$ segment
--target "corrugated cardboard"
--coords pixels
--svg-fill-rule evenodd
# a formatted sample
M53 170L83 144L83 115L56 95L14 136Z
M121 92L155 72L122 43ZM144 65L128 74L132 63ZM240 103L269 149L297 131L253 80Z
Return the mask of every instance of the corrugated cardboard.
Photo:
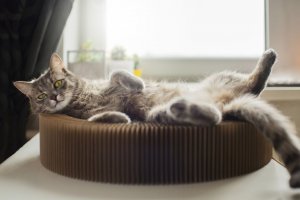
M219 125L211 127L172 125L165 125L146 123L120 124L110 124L94 123L62 115L41 114L40 119L40 158L42 163L47 169L63 175L80 179L113 183L152 184L183 183L200 182L220 179L245 174L261 168L270 161L272 154L271 144L250 124L243 122L224 122Z

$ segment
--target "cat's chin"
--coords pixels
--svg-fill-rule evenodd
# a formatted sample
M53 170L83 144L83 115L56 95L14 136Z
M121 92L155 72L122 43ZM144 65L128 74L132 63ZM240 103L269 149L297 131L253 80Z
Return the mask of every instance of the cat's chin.
M58 112L62 110L66 107L68 103L64 101L60 101L62 102L57 102L55 106L53 106L51 110L54 112Z
M51 113L56 113L61 111L68 106L71 100L71 98L64 98L64 100L60 101L54 101L56 102L52 104L50 108L50 110L53 112Z

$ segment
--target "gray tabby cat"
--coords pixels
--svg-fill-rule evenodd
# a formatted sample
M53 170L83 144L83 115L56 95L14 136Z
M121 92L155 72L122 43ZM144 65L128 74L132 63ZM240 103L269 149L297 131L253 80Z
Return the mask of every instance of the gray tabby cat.
M276 109L257 97L264 89L272 67L276 59L276 53L272 50L267 50L259 60L252 74L243 74L232 72L223 72L210 76L196 85L184 84L171 84L155 82L144 82L131 74L123 71L116 72L111 75L109 80L90 81L79 78L66 69L63 62L56 53L51 56L49 69L37 79L29 82L20 81L14 82L15 86L30 99L32 111L36 113L60 113L83 119L96 122L119 123L129 123L133 120L138 121L157 122L167 124L188 124L205 126L218 124L223 120L234 118L250 122L260 130L262 134L272 142L275 149L281 157L291 175L290 187L300 187L300 154L298 140L295 136L296 132L294 127L289 120Z

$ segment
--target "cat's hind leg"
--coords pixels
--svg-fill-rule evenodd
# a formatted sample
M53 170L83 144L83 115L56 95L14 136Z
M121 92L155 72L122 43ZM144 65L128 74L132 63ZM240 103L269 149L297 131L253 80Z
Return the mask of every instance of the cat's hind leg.
M107 112L102 112L94 115L89 118L88 117L88 121L94 122L111 123L130 123L131 121L129 117L124 113L116 111L105 111Z
M254 95L258 95L262 92L266 85L267 81L272 69L273 64L275 63L276 59L277 56L275 51L273 49L269 49L267 50L266 50L258 61L256 66L254 70L250 75L247 81L248 92L254 94Z
M261 100L256 98L252 95L248 95L241 97L234 100L230 103L224 106L224 119L231 118L235 118L250 122L267 138L271 141L275 150L279 154L291 175L290 182L290 186L294 188L300 188L300 148L299 140L296 136L296 129L286 116L285 116L272 106Z
M177 121L185 122L185 123L197 125L201 125L206 126L219 124L222 119L222 116L220 111L219 111L217 107L212 104L206 103L197 103L189 101L183 98L179 98L181 99L177 99L171 103L169 108L167 111L170 116Z
M210 104L204 103L195 103L187 100L183 98L179 98L173 100L165 106L161 106L157 107L150 111L148 118L150 122L152 121L169 124L189 124L206 126L218 124L222 120L221 112L214 106Z

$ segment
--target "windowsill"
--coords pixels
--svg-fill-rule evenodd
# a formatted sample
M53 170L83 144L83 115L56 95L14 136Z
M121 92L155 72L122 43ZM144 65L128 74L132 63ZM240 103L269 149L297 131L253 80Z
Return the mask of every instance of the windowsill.
M198 80L211 74L226 70L231 71L238 71L244 73L249 73L253 68L256 64L258 58L251 58L235 59L231 58L205 59L184 59L180 58L172 59L163 59L145 58L140 60L140 65L142 70L143 78L147 79L160 80L165 80L172 81L181 80L190 82Z
M299 100L300 102L300 87L267 87L263 92L261 96L264 99L270 101L283 101L281 100L288 101Z

